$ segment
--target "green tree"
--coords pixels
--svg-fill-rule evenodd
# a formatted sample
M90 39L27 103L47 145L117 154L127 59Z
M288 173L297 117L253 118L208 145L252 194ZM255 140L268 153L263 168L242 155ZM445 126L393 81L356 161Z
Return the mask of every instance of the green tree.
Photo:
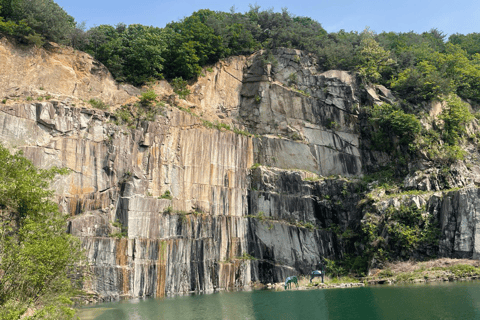
M25 20L21 20L20 13L20 8L21 0L0 0L0 34L16 37L21 42L28 42L28 37L35 32L28 25Z
M87 41L83 44L80 45L79 49L91 54L101 61L105 61L112 52L105 49L109 49L106 44L118 38L119 34L115 27L108 25L101 25L89 29L86 33Z
M181 77L185 79L190 79L199 75L201 71L201 67L209 63L213 63L223 56L224 50L221 37L215 34L213 29L202 22L211 12L207 10L201 10L195 13L179 22L173 22L167 25L168 32L168 46L165 53L165 74L168 78Z
M392 140L397 140L402 145L407 146L412 143L420 132L422 127L420 121L412 114L405 113L399 106L385 103L379 105L375 105L371 111L369 122L378 127L378 129L373 138L374 147L379 150L387 151L391 151L393 147Z
M390 79L397 76L401 72L409 68L414 68L417 63L426 59L434 51L430 45L429 39L411 31L412 32L404 33L384 32L375 36L376 41L386 50L390 51L391 54L396 63L382 72L383 78L386 79Z
M29 40L34 33L32 29L23 20L17 23L13 21L9 20L5 21L3 17L0 16L0 34L8 35L15 37L22 42L29 42ZM44 42L41 37L40 39L40 44Z
M455 89L453 81L443 73L434 65L429 61L421 61L414 67L408 68L399 73L390 83L392 88L403 98L412 103L419 103L423 101L429 101L442 95L447 95L453 92Z
M436 61L438 68L444 71L445 77L450 78L457 93L457 94L465 98L472 99L476 101L480 101L480 87L478 87L480 80L480 55L476 54L469 58L467 52L458 45L447 43L445 47L445 52L436 55Z
M453 44L458 45L463 49L470 55L472 55L480 53L480 33L472 33L465 35L460 34L456 33L457 34L452 34L449 38L449 43Z
M331 33L323 40L321 44L315 52L318 56L320 61L320 67L324 70L337 69L350 71L355 69L355 67L358 63L358 58L356 54L356 49L361 42L360 35L356 32L346 32L341 30L336 33Z
M73 268L81 261L82 257L79 241L65 232L66 226L66 217L58 212L58 206L51 199L53 193L49 189L49 184L56 174L62 174L67 172L56 168L48 170L39 170L28 160L18 153L11 155L7 149L0 145L0 319L18 319L28 307L37 307L36 317L51 319L69 318L73 316L70 299L74 296L76 284L68 277Z
M33 30L47 39L59 43L69 43L69 38L71 34L75 29L75 23L74 18L69 15L56 3L52 0L22 0L20 8L22 17Z
M23 18L21 14L21 6L24 0L0 0L0 16L4 18L8 21L18 21L22 19Z
M118 60L122 58L124 62L123 67L123 71L125 75L125 80L136 85L142 84L151 79L159 79L163 78L162 71L164 67L163 64L164 60L163 55L166 45L165 36L163 30L159 28L136 24L129 25L121 35L121 51L115 51Z
M52 0L0 0L0 20L4 19L7 22L13 23L18 25L19 29L12 32L8 32L9 30L1 27L1 22L0 23L0 32L15 36L23 40L27 40L35 43L39 45L43 44L43 39L65 44L70 43L70 36L75 30L76 25L73 17L69 15L56 3ZM27 30L24 26L28 26Z
M360 75L369 82L378 82L381 77L381 72L387 67L393 64L394 62L390 57L390 52L386 51L378 44L373 37L367 36L361 42L357 52L359 63L356 68Z
M426 42L428 42L430 48L431 48L435 51L440 52L444 51L446 34L436 28L432 28L430 31L422 33L422 39L423 37Z
M97 59L104 64L118 81L125 81L136 85L140 85L151 79L161 79L163 76L162 72L167 38L165 30L159 28L134 24L127 27L123 24L119 24L115 27L108 25L102 25L91 29L87 31L85 44L79 48L91 54Z
M452 145L456 145L461 135L465 134L466 131L465 126L474 118L469 109L469 106L456 96L452 96L447 99L447 106L442 112L439 117L440 119L444 121L443 135L444 139L448 144Z
M176 47L171 46L167 49L166 56L166 68L165 73L168 78L179 76L180 78L184 77L188 79L198 76L201 72L200 59L197 54L195 41L184 42L179 34L171 34L169 43L178 43Z
M418 61L415 65L405 69L398 73L391 81L391 87L397 91L402 97L413 103L416 103L446 96L452 93L456 93L464 98L480 101L480 90L478 86L480 82L480 55L474 55L470 57L459 45L455 45L450 42L443 46L444 51L442 52L427 50L417 50L422 53L417 55Z
M284 8L281 13L275 13L273 10L259 11L251 17L256 17L256 22L260 27L261 33L258 33L257 38L264 48L271 49L282 47L294 48L304 50L314 53L325 38L327 33L318 22L306 17L296 17L292 15Z

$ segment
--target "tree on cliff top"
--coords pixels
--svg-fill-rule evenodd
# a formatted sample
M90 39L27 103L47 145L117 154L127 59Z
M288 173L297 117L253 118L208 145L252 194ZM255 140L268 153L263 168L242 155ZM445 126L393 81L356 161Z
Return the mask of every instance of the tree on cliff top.
M70 42L70 37L75 30L76 23L73 17L69 15L56 3L52 0L0 0L0 21L4 20L13 24L21 26L27 26L28 28L23 27L14 29L2 28L2 24L0 24L0 32L4 33L24 39L37 39L41 41L42 38L51 41L65 44Z
M125 81L137 85L141 85L151 79L157 78L162 78L163 64L165 60L165 50L167 39L166 32L162 29L154 27L134 24L127 26L123 24L119 24L115 27L107 25L100 25L89 30L86 34L87 41L80 48L86 52L91 54L105 65L117 80L121 82Z
M357 70L360 75L366 80L370 82L378 82L381 77L381 72L387 67L393 64L394 62L390 57L390 52L385 50L372 37L367 36L362 40L357 52L359 63L357 66Z
M57 204L51 200L53 192L49 190L49 184L56 174L62 174L67 172L56 168L45 170L38 169L19 152L13 155L0 144L0 319L19 319L28 307L36 310L34 319L67 319L73 317L74 311L69 306L76 286L68 276L80 261L82 256L78 240L66 233L66 217L59 212Z

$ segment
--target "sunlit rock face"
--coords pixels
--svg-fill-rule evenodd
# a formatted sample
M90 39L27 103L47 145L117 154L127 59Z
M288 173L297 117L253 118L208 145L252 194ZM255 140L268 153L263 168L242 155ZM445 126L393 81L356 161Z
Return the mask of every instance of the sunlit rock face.
M68 212L72 217L68 228L71 233L81 238L93 270L91 289L106 297L133 296L155 296L178 292L206 291L250 284L250 264L242 260L236 261L247 249L247 219L243 218L247 209L248 171L253 163L253 140L243 135L204 128L198 118L170 108L166 116L155 122L144 122L135 129L125 129L111 124L111 114L95 110L83 110L57 102L45 102L30 105L24 104L4 107L0 116L3 118L2 139L10 145L14 144L39 167L59 166L69 168L70 174L59 178L54 184L62 212ZM162 199L167 190L171 196Z
M9 100L0 106L0 141L13 150L20 150L41 169L56 166L70 169L69 174L57 178L52 184L61 210L70 216L68 231L81 239L90 264L89 276L84 287L104 300L126 297L159 296L196 291L208 292L249 286L256 282L280 282L290 275L308 274L311 270L319 268L323 258L340 259L346 254L341 230L358 227L363 217L357 185L350 180L359 178L371 167L388 160L388 155L363 150L358 109L362 103L380 103L394 98L385 88L362 91L353 75L343 71L318 72L315 58L298 50L278 49L274 54L275 61L266 61L260 52L249 57L232 57L218 63L189 87L192 93L186 100L177 98L165 81L152 87L166 103L152 120L138 120L131 126L119 125L115 110L106 111L90 108L86 102L90 97L101 98L110 105L134 102L137 89L117 86L103 67L86 54L55 47L40 61L35 52L19 54L17 50L4 42L0 47L0 57L15 67L13 76L0 61L1 94ZM478 189L472 187L443 196L431 195L421 201L441 222L441 233L438 247L434 251L441 256L478 258L479 247L477 236ZM406 178L405 186L422 190L423 175ZM30 62L41 63L41 68L28 69L31 78L20 80ZM459 170L459 186L464 187L476 178L461 179L463 171ZM436 190L431 182L426 190ZM47 100L43 91L52 93ZM61 74L61 83L54 77Z
M262 163L285 169L304 169L324 175L339 174L349 176L362 175L362 166L359 148L359 135L356 129L358 109L360 101L357 94L358 90L355 79L347 72L334 70L322 73L317 72L316 63L313 57L298 50L288 49L278 49L275 53L273 61L265 61L261 55L253 58L246 68L241 94L242 98L238 113L245 125L259 134L266 135L255 144L258 156Z

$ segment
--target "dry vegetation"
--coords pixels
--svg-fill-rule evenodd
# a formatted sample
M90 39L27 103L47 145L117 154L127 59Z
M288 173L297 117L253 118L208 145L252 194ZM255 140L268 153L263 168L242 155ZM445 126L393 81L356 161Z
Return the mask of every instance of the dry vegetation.
M370 276L365 278L365 280L374 283L380 280L387 280L392 283L418 282L437 281L450 281L462 279L476 279L480 277L480 261L464 259L458 259L443 258L424 262L407 261L403 262L386 263L386 269L377 270Z
M401 262L386 263L386 268L392 270L392 272L396 273L413 272L422 269L441 268L445 268L457 265L471 265L475 267L480 267L480 261L478 260L460 259L443 258L424 262L409 261Z

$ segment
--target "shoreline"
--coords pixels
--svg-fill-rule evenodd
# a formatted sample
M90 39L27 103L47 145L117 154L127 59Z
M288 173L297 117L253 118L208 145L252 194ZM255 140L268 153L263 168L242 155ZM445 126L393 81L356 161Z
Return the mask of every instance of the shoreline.
M400 261L388 263L381 269L373 269L370 276L362 277L354 277L346 276L329 278L327 272L324 285L316 277L310 285L309 276L299 276L299 287L290 289L299 290L342 288L384 285L411 284L438 282L471 281L480 279L480 260L459 259L441 258L428 261ZM278 291L285 291L283 283L270 283L263 286L263 289Z
M426 284L433 283L458 282L463 282L480 280L480 274L479 276L430 279L417 279L416 281L408 282L393 282L391 279L371 280L366 283L364 282L348 282L335 284L321 283L314 283L310 286L303 285L296 288L285 290L282 283L260 285L255 285L242 288L231 289L227 290L225 289L213 291L208 291L179 293L163 296L165 297L135 297L131 298L123 296L118 299L106 300L85 304L79 304L74 307L78 312L80 309L92 307L107 303L112 303L129 300L140 300L157 299L172 298L193 295L204 295L226 292L262 291L266 290L279 292L284 291L300 291L319 290L334 289L357 288L362 287L385 286Z
M475 281L480 279L480 276L473 276L475 277L448 278L448 280L435 279L435 280L416 282L406 282L398 283L384 282L381 284L374 283L366 284L364 282L331 284L323 284L313 285L309 287L305 286L300 286L287 291L303 291L329 289L334 289L353 288L391 285L390 286L400 285L399 287L406 285L418 285L419 283L426 284L432 283L459 282ZM121 303L122 299L119 300L114 301L110 301L114 303L98 303L76 307L76 315L83 320L92 320L107 310L119 308L116 303ZM202 292L198 292L194 293L177 294L160 298L145 297L128 299L134 304L153 299L158 301L154 303L162 303L166 299L172 299L182 296L199 294L202 295L208 293ZM221 292L261 291L277 291L272 288L278 284L271 284L269 289L266 285L251 286L244 288L239 288L235 290L224 290L216 291L216 293ZM301 279L308 282L309 282L309 279ZM286 291L282 287L281 291Z
M303 290L348 288L372 286L386 285L431 283L436 282L472 281L480 279L480 260L440 258L433 260L420 262L414 261L399 262L387 263L384 268L371 270L372 275L365 277L347 277L331 278L326 275L325 279L325 283L322 284L320 278L315 278L310 284L309 276L298 275L299 283L298 289L295 287L287 290ZM262 284L260 283L254 283L248 286L229 288L222 288L206 291L194 291L179 293L165 294L163 298L200 294L210 294L222 292L235 292L259 290L285 291L283 282ZM79 304L74 307L77 309L87 306L97 305L103 303L137 299L148 299L152 298L156 299L161 297L132 297L125 295L121 295L117 299L110 297L100 297L90 292L90 299L85 299Z

